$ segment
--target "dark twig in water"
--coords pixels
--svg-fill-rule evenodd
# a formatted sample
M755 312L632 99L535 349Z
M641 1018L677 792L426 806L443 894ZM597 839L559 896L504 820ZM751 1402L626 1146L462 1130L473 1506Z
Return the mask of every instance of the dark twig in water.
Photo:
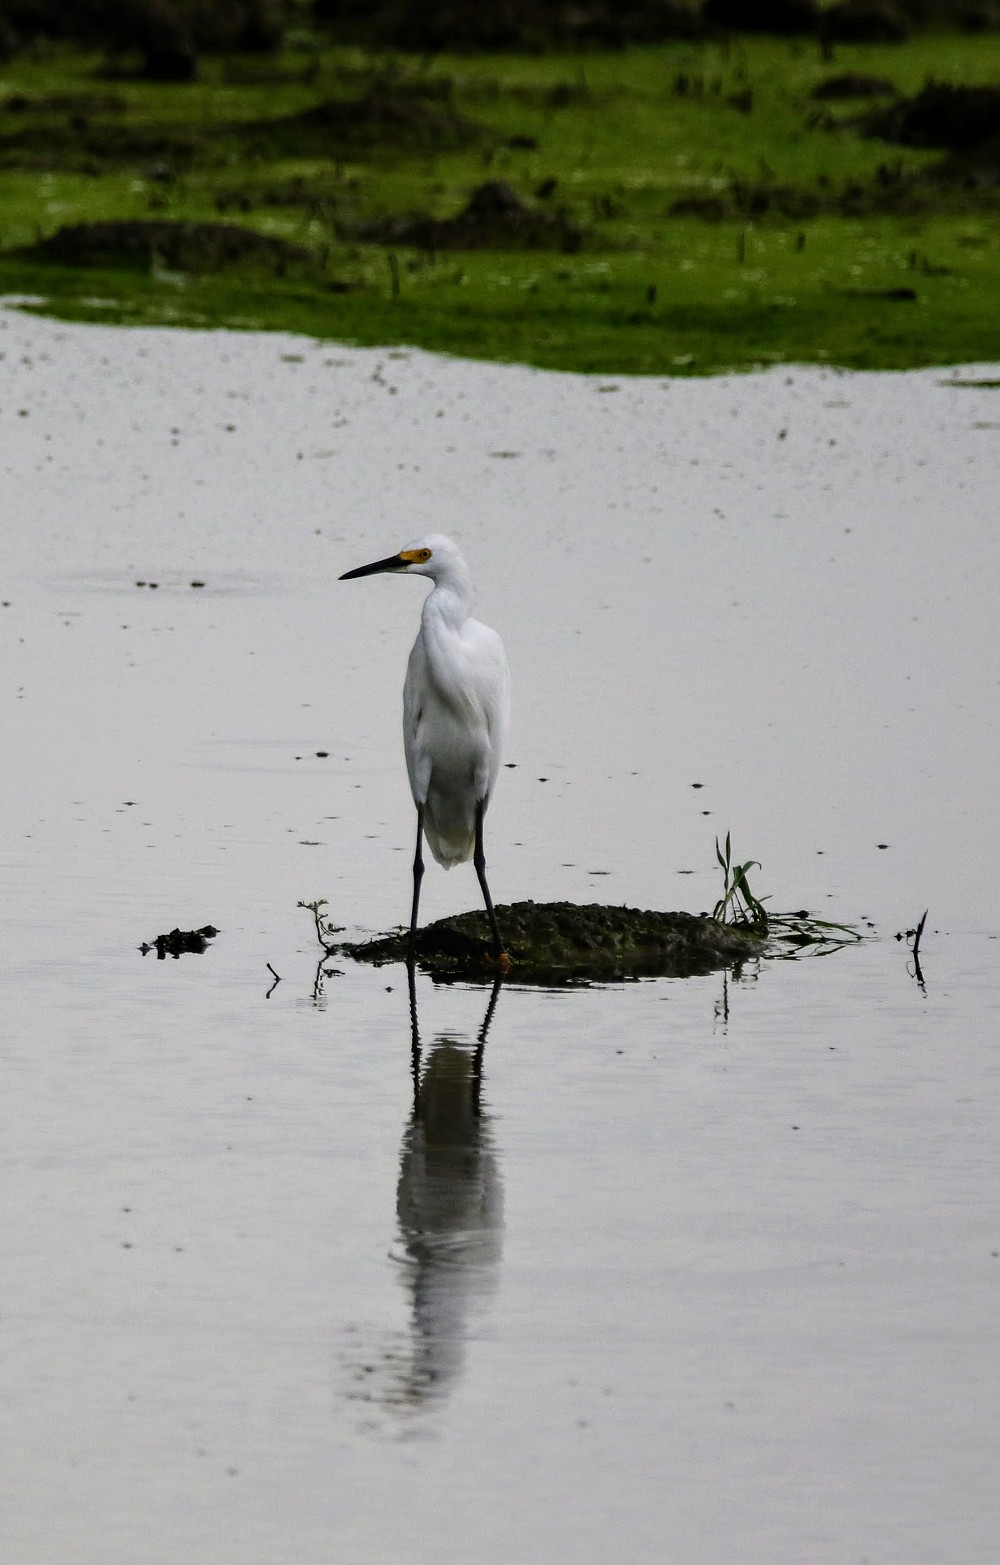
M281 981L281 977L269 962L266 962L266 966L274 979L274 983L269 987L264 998L269 999L274 990Z
M919 921L915 931L912 949L914 958L918 959L919 947L929 910L927 908Z
M924 913L915 928L897 932L895 937L897 941L904 941L911 942L911 950L913 958L913 975L924 992L926 987L919 957L920 943L928 915L929 909L925 909Z

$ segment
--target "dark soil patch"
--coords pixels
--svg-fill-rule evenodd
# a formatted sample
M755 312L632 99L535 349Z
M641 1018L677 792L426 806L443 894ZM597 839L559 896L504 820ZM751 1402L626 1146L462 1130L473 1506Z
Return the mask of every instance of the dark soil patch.
M86 223L66 226L38 244L15 253L40 261L65 265L104 268L147 268L158 262L176 271L197 274L217 271L230 266L243 265L279 274L316 265L310 251L286 240L264 235L235 225L200 222L175 222L164 220L135 220Z
M822 101L867 99L884 96L897 96L897 89L893 82L886 78L860 73L848 72L827 78L816 86L810 95L813 99Z
M374 90L356 99L329 99L297 114L244 127L242 133L252 142L260 143L294 156L340 156L383 149L418 154L457 151L489 142L492 134L481 124L459 115L445 102L428 101L422 92L408 90L398 84L390 90Z
M599 905L523 902L496 908L497 916L512 964L510 975L512 982L560 984L627 979L642 976L691 976L727 967L761 953L765 942L757 935L690 913L645 911ZM477 911L442 919L418 931L416 947L417 964L440 980L487 979L495 974L488 961L490 933L485 914ZM401 932L366 942L348 942L336 947L337 953L377 965L407 961L408 935Z
M880 301L913 303L918 301L918 294L914 288L903 285L886 288L853 288L836 289L832 291L840 293L845 297Z
M584 231L563 213L543 210L526 204L505 181L490 181L476 188L462 212L450 219L435 219L428 214L414 213L369 220L353 227L350 236L371 242L412 246L428 251L451 249L546 249L572 253L581 249L584 242Z
M380 86L357 98L327 100L297 114L247 123L221 123L203 128L151 124L131 125L89 118L99 110L73 109L61 123L38 123L35 117L0 136L0 167L65 168L96 174L112 167L157 166L174 171L239 157L318 157L338 160L383 151L424 155L490 145L495 138L485 126L459 115L448 103L424 93L420 84L394 83L390 89Z
M891 107L872 112L863 122L863 128L870 134L892 142L915 147L942 147L954 152L968 150L1000 136L1000 86L959 86L947 83L930 82L913 99L904 99Z
M483 0L315 0L314 15L341 40L414 51L525 50L535 52L550 48L609 47L674 38L695 38L705 31L698 0L581 0L574 4L553 3L549 0L502 0L484 5Z
M67 92L31 95L15 91L2 100L0 107L10 112L20 114L70 114L79 115L112 114L125 112L129 105L121 95L113 93Z
M970 87L931 82L915 97L866 115L861 125L869 134L904 145L918 147L940 147L948 149L949 156L912 178L911 183L928 191L945 187L953 194L959 190L993 204L1000 187L1000 86Z
M972 205L981 205L983 196L987 197L989 206L995 206L997 194L1000 190L1000 136L995 136L982 143L954 154L934 165L924 173L925 181L931 184L948 187L950 193L960 190L971 196L979 196L979 201L973 200Z
M816 0L705 0L703 15L708 25L745 32L791 35L815 32L819 21L819 10Z
M831 42L854 43L869 43L904 42L909 35L909 24L903 8L892 0L841 0L822 13L821 26L823 37Z
M828 196L802 187L776 183L752 184L735 180L726 193L694 194L680 198L670 206L670 216L695 216L709 222L719 222L742 218L759 218L767 216L795 220L804 220L818 215L831 204Z
M836 184L822 177L812 188L770 181L733 180L727 190L687 194L671 205L670 216L697 216L709 222L770 217L798 221L821 215L863 217L878 214L898 216L945 210L952 212L995 210L1000 192L1000 86L964 87L931 82L915 97L870 110L848 123L873 136L913 147L949 147L950 156L925 167L907 167L900 157L879 165L872 178ZM890 81L850 76L825 82L812 96L861 95L857 83L877 82L879 91L895 92ZM830 110L816 109L812 123L825 115L830 128L842 129L845 123L830 117Z
M143 165L165 165L174 168L188 168L201 151L201 140L194 132L173 126L131 125L109 122L91 122L86 113L72 112L63 124L28 122L16 130L0 134L0 166L45 169L67 169L96 174L115 168Z

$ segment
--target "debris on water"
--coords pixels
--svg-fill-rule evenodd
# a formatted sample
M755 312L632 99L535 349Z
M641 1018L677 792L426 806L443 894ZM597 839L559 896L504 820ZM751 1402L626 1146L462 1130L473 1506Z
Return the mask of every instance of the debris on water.
M651 976L685 977L709 972L762 954L766 941L758 934L718 923L708 915L644 910L595 904L524 902L496 908L497 917L511 961L511 977L516 982L563 985ZM443 918L417 932L414 955L418 965L439 981L490 979L496 974L486 961L491 933L485 914L477 911ZM376 966L408 960L409 933L400 931L365 941L340 943L335 952Z
M214 926L208 924L198 929L185 931L175 928L168 933L159 935L151 943L143 942L138 949L144 956L152 950L156 951L158 960L164 960L168 954L177 960L182 953L201 954L208 948L208 942L218 934L219 930Z

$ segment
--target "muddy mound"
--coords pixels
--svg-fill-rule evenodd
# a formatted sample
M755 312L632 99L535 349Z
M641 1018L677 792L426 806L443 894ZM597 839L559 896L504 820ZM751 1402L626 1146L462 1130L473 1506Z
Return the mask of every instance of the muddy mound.
M716 922L706 915L566 903L536 903L528 901L496 908L497 916L511 962L510 981L549 984L618 980L643 976L683 977L706 973L760 954L765 943L758 935ZM418 965L440 980L490 979L495 973L488 961L490 930L484 913L476 912L444 918L418 931L415 954ZM349 942L336 947L339 954L376 965L407 961L408 935L400 932L365 942Z
M869 134L908 146L947 148L949 156L921 173L920 183L971 193L970 199L995 201L994 193L1000 185L1000 86L963 86L930 82L914 97L865 116L863 127Z
M954 152L970 149L1000 136L1000 85L969 86L930 82L914 98L902 100L890 108L874 112L865 119L864 128L869 134L908 146L946 148Z
M55 234L33 246L15 253L40 261L74 266L116 268L147 268L158 263L175 271L201 274L240 264L274 273L313 264L311 253L301 246L234 225L217 223L158 220L134 220L84 223L61 227Z
M419 153L457 151L488 142L491 136L484 126L456 113L447 102L429 100L422 92L396 84L392 88L379 87L355 99L329 99L296 114L245 127L247 134L293 155L331 156L383 149Z
M450 219L436 219L428 214L414 213L372 219L357 225L350 236L371 242L412 246L429 251L444 249L553 249L569 253L580 250L584 240L584 232L563 213L544 211L523 201L506 181L490 181L476 188L463 211Z
M191 127L151 124L117 123L109 120L91 119L91 111L73 110L61 121L42 121L34 114L19 115L30 122L0 134L0 167L45 169L64 168L94 174L137 165L167 165L175 169L188 168L204 149L202 139ZM213 146L210 161L218 155Z

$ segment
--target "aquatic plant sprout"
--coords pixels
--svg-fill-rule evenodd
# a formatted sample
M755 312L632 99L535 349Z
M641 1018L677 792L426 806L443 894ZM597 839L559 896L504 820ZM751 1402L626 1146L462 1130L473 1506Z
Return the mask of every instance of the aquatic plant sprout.
M759 861L749 860L741 865L733 865L731 850L731 834L727 832L724 851L720 846L718 837L715 844L716 857L723 871L723 894L713 909L713 916L717 922L754 927L765 935L768 931L768 915L761 901L752 893L747 878L747 873L752 869L761 867Z
M783 914L769 913L764 904L769 897L758 898L752 891L747 878L749 870L762 868L759 861L750 860L734 865L732 858L731 834L727 832L724 849L716 838L716 858L723 872L723 894L714 906L713 917L717 922L756 933L794 947L794 951L780 951L772 954L787 956L798 954L805 948L812 948L812 954L826 954L844 945L859 943L864 936L856 926L812 917L806 910Z

